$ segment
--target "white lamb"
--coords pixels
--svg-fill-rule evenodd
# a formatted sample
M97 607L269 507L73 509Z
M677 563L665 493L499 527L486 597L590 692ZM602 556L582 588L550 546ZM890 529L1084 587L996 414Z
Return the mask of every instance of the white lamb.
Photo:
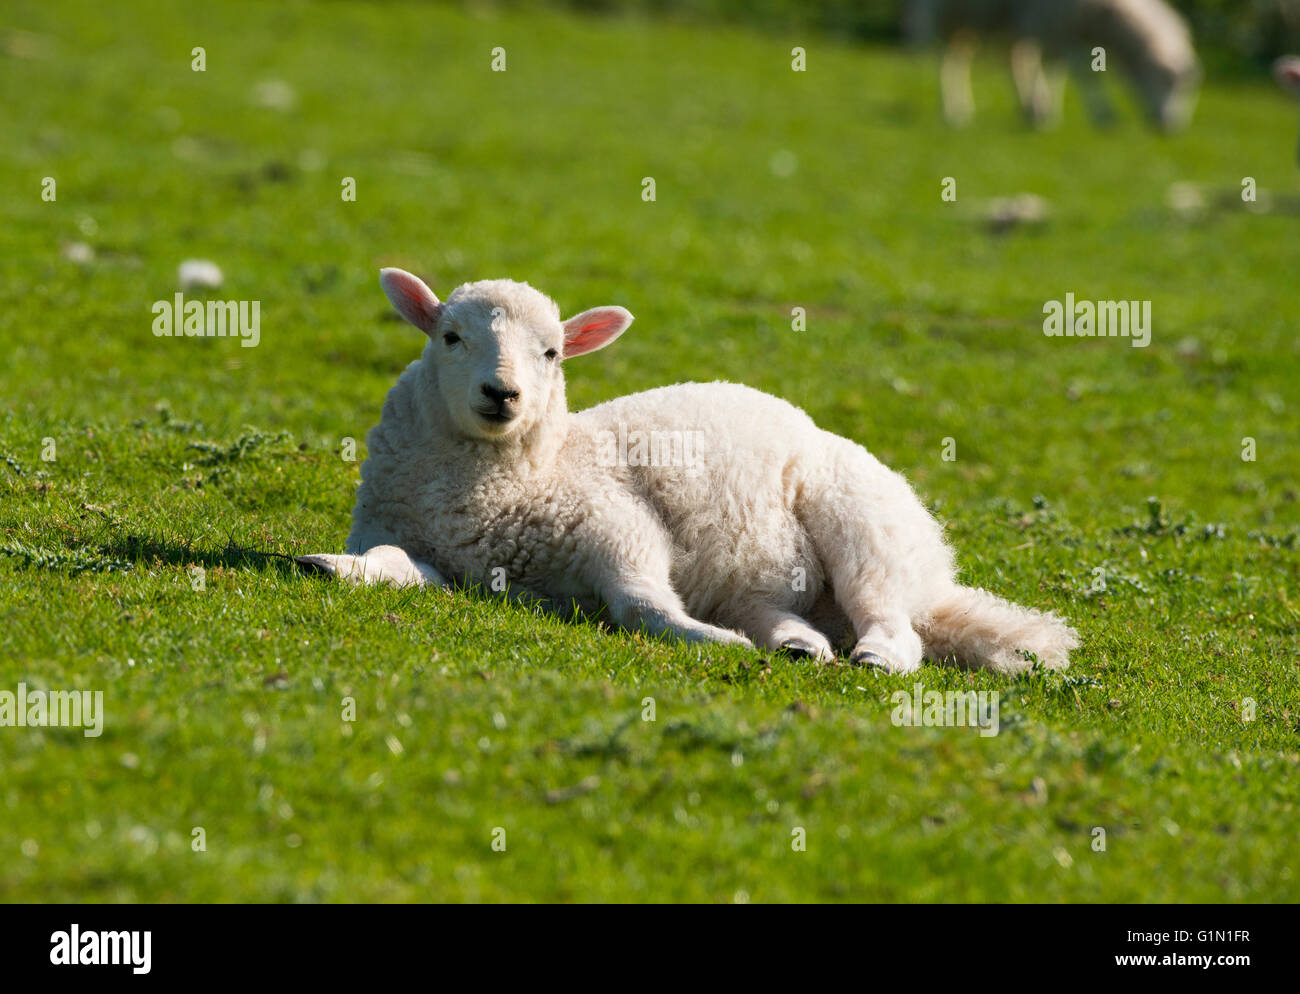
M1078 638L1062 620L956 583L953 557L940 528L903 479L853 442L821 430L800 409L760 391L724 382L678 384L616 399L575 414L567 409L561 361L601 348L627 330L633 316L621 307L599 307L562 322L555 302L526 284L501 279L461 285L443 304L418 277L386 268L380 282L399 314L429 335L421 358L409 365L386 398L380 423L370 432L347 554L302 556L303 565L358 582L509 584L511 590L552 604L601 611L623 628L683 639L764 647L824 661L834 659L834 645L852 649L851 660L893 672L915 671L924 657L1007 672L1027 669L1031 652L1047 667L1064 667ZM675 440L667 458L644 458L646 449L626 442L651 435Z

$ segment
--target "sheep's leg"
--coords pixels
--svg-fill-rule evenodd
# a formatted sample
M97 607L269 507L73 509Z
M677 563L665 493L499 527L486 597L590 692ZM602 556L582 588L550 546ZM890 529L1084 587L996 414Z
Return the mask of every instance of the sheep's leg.
M911 673L920 667L924 654L921 640L913 628L909 614L901 604L901 589L905 578L893 574L888 561L889 551L879 555L863 543L851 543L842 555L831 554L826 565L835 586L836 598L850 621L857 639L850 655L852 663L877 667L889 673Z
M1057 59L1050 59L1044 65L1041 80L1046 103L1047 121L1054 125L1060 123L1064 117L1065 89L1069 73L1064 63ZM1094 85L1098 85L1095 80L1089 80Z
M662 584L639 583L615 580L610 584L603 597L613 620L623 628L634 631L641 630L653 636L671 635L687 642L710 642L741 645L753 647L753 643L746 637L730 630L695 620L688 615L679 597L666 581Z
M1011 46L1010 55L1010 62L1013 79L1021 109L1027 119L1032 125L1037 126L1039 117L1037 101L1038 78L1041 73L1041 50L1038 44L1031 39L1020 39Z
M907 615L895 609L868 609L853 623L860 636L851 654L851 660L856 664L874 666L890 673L910 673L919 669L924 655L922 644Z
M1010 57L1013 77L1022 111L1031 127L1041 130L1054 125L1059 121L1064 80L1060 67L1053 63L1050 73L1045 65L1041 45L1032 39L1021 39L1012 46Z
M974 112L974 103L971 78L972 64L977 45L974 34L962 33L953 37L946 47L942 57L940 76L942 100L945 118L949 124L955 127L961 127L970 123Z
M751 612L737 625L757 643L771 650L784 650L796 658L812 658L822 663L834 660L834 652L826 636L797 614L774 606L762 605Z
M923 657L923 646L900 599L908 580L899 564L890 564L890 558L897 559L898 550L871 547L872 529L862 528L857 536L832 551L826 547L818 547L833 584L837 601L847 616L857 639L849 658L856 664L874 666L892 673L911 673L920 667Z
M401 548L391 545L374 546L362 555L343 555L317 554L296 557L296 562L307 571L324 573L355 584L391 583L400 586L446 586L446 581L431 565L412 558Z
M923 656L922 643L912 624L913 617L924 617L939 590L948 588L954 572L952 554L943 540L941 528L900 475L893 473L858 445L825 432L823 456L805 466L796 512L813 545L836 601L852 627L857 640L850 656L855 662L877 666L890 672L912 672L920 666Z
M1108 95L1104 82L1104 73L1092 71L1090 60L1084 52L1076 51L1069 56L1068 67L1069 74L1074 76L1090 120L1096 127L1109 127L1114 125L1117 119L1115 108ZM1063 87L1065 73L1061 72Z

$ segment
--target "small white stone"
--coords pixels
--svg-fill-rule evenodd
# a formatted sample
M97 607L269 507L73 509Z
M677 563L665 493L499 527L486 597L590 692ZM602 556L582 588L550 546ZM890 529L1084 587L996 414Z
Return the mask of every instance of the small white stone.
M194 289L198 288L213 289L220 287L223 281L223 275L217 264L208 260L189 259L182 262L179 267L178 274L178 280L182 289Z
M69 242L62 245L62 255L68 261L81 264L90 263L94 258L94 248L86 242Z
M984 219L996 230L1002 231L1021 225L1037 225L1045 223L1050 215L1050 206L1047 200L1035 194L1027 193L1020 193L1013 196L993 199L984 207Z
M1206 206L1205 198L1199 184L1187 181L1180 181L1171 184L1166 193L1166 203L1172 209L1180 213L1191 213L1203 210Z
M292 109L296 104L296 94L291 85L284 81L272 79L258 82L255 86L253 92L254 102L261 106L276 110L287 111Z

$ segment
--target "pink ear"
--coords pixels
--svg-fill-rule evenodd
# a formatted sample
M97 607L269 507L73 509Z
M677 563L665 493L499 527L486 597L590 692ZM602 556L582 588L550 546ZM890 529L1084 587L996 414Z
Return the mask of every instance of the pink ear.
M435 328L443 306L427 285L416 276L397 268L383 268L380 274L381 286L398 313L406 320L431 336Z
M597 350L607 345L624 332L633 321L633 315L624 308L617 306L605 306L588 310L564 322L565 341L564 348L565 359Z
M1300 97L1300 57L1292 56L1283 56L1275 61L1273 68L1275 77L1280 84L1295 95Z

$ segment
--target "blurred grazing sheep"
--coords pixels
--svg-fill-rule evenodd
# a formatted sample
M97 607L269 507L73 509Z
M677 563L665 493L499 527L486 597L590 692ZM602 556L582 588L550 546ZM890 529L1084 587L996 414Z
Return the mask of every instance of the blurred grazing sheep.
M952 125L968 124L974 111L970 72L979 39L997 36L1011 41L1011 67L1021 108L1032 126L1044 127L1059 118L1065 70L1071 69L1079 82L1091 117L1098 124L1108 123L1114 115L1098 74L1091 69L1092 51L1096 46L1106 50L1107 68L1118 67L1127 76L1149 120L1164 132L1180 129L1190 121L1201 74L1187 23L1163 0L908 0L904 15L904 32L912 42L925 43L940 39L946 43L941 75L944 114Z
M818 429L805 413L775 397L733 383L686 383L626 396L574 414L567 410L562 362L603 347L627 329L633 316L620 307L598 307L562 322L555 302L526 284L500 280L463 284L443 303L415 275L385 268L380 283L400 314L429 335L421 359L408 366L384 402L380 423L371 431L346 554L301 556L302 565L356 582L443 586L446 577L536 597L561 608L574 602L590 613L606 607L612 621L626 628L693 641L753 645L829 661L835 642L852 650L852 660L894 672L915 671L925 655L1009 673L1029 668L1024 649L1050 667L1066 666L1077 636L1062 620L956 583L953 556L938 525L904 480L855 443ZM697 459L650 459L620 450L635 432L676 439L695 435Z

